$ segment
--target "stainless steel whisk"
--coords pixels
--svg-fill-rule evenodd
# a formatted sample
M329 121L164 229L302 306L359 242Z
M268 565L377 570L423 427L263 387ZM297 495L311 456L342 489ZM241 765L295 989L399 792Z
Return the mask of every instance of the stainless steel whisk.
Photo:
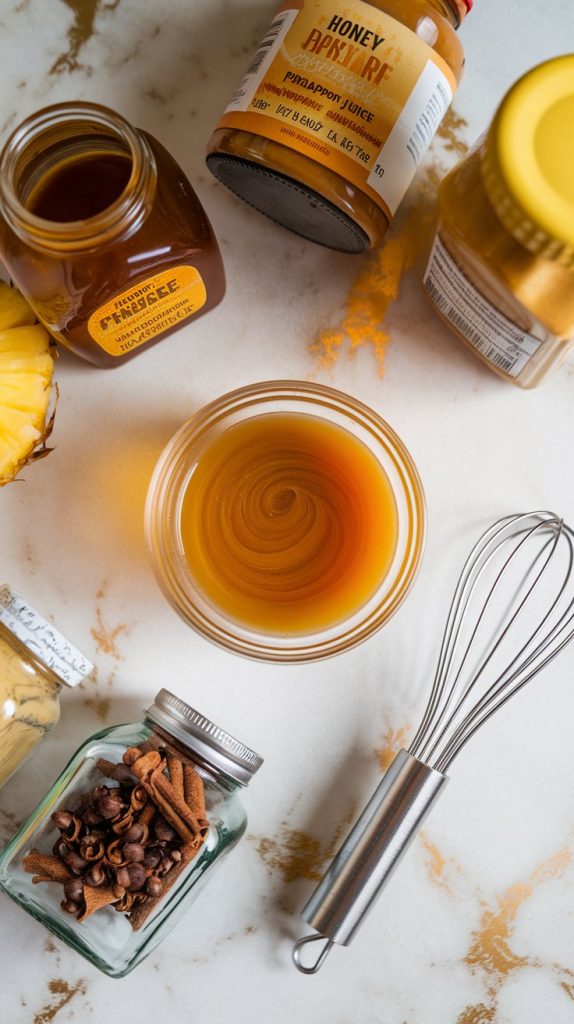
M298 970L310 974L318 972L334 943L348 945L425 819L447 779L446 772L470 738L499 709L562 651L574 636L574 531L552 512L541 511L508 516L497 521L481 536L465 563L451 603L428 704L412 744L398 753L302 912L303 919L317 931L298 940L292 953ZM324 944L316 960L306 967L301 955L307 944L323 940Z

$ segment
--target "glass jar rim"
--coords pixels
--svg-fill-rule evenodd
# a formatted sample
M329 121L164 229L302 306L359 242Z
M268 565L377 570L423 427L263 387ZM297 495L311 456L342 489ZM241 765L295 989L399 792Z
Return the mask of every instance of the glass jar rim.
M377 413L352 396L326 386L297 380L264 381L232 391L203 407L175 433L160 456L149 484L145 515L146 536L156 577L165 596L187 624L209 640L230 651L258 660L276 663L299 663L320 660L352 648L373 634L392 616L404 599L417 574L426 535L426 509L422 483L412 458L397 434ZM386 473L399 508L397 549L389 570L372 597L342 622L309 634L264 634L230 619L206 600L193 583L178 536L179 512L193 463L194 446L212 430L226 428L231 417L245 418L266 411L277 402L289 405L299 403L307 414L338 418L350 433L361 441L365 437L373 446L372 451Z
M121 235L130 236L140 225L149 205L145 201L151 184L155 182L157 172L154 155L145 138L118 113L102 105L86 101L59 103L43 108L26 118L11 134L0 153L0 198L7 221L18 236L38 248L53 251L84 251L101 243L102 237L111 242ZM107 207L92 217L74 221L53 221L30 212L19 199L15 181L17 165L26 149L44 134L60 125L90 123L116 136L128 150L131 162L131 174L120 195Z

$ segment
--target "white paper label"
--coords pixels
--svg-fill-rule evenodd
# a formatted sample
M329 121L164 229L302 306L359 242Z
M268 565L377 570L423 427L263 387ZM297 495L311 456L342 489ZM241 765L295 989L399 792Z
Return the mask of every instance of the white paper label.
M373 169L366 181L381 197L394 215L412 180L416 171L428 148L452 100L453 94L449 81L433 61L429 60L418 79L398 119L376 158Z
M65 639L58 631L6 585L1 585L0 590L0 622L11 632L67 685L74 686L93 670L94 666L82 653Z
M268 70L276 54L282 46L284 38L291 27L298 13L297 9L279 12L273 20L266 35L259 46L242 80L225 112L240 111L246 111L258 87Z
M518 376L542 343L530 334L524 332L485 298L461 271L437 234L424 277L424 286L434 304L444 317L493 365L514 378Z

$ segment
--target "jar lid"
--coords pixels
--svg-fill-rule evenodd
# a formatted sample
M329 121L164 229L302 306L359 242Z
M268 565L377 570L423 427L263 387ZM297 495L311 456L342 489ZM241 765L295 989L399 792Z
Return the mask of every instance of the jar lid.
M467 13L469 13L472 8L474 0L448 0L449 4L455 11L459 19L459 24L464 19Z
M207 718L166 689L161 689L155 698L152 706L146 710L147 717L153 722L199 754L206 763L223 772L241 785L247 785L253 776L263 763L263 758L229 734Z
M94 666L85 656L48 622L44 619L7 585L0 585L0 623L14 635L32 654L55 674L61 682L70 687L77 685L93 670Z
M574 71L574 55L568 55L545 62L524 75L512 88L502 102L487 135L483 155L482 169L484 185L490 201L505 228L531 252L574 269Z

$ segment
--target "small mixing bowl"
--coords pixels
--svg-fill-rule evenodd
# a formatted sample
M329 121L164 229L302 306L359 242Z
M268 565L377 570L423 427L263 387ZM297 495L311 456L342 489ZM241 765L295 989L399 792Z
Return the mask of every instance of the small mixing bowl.
M322 659L347 650L367 639L391 617L404 599L417 573L424 544L426 517L424 495L420 478L411 457L400 439L384 420L369 408L349 395L322 385L297 381L272 381L251 385L231 392L204 407L179 429L162 453L152 475L146 505L146 533L156 576L165 595L183 619L205 637L230 651L260 660L278 663L298 663ZM270 413L297 413L321 418L347 431L366 446L382 467L393 491L397 515L397 540L393 558L384 579L370 598L343 621L317 632L302 635L262 633L233 620L211 602L196 583L183 549L181 530L182 505L188 483L200 456L225 429L255 416Z

